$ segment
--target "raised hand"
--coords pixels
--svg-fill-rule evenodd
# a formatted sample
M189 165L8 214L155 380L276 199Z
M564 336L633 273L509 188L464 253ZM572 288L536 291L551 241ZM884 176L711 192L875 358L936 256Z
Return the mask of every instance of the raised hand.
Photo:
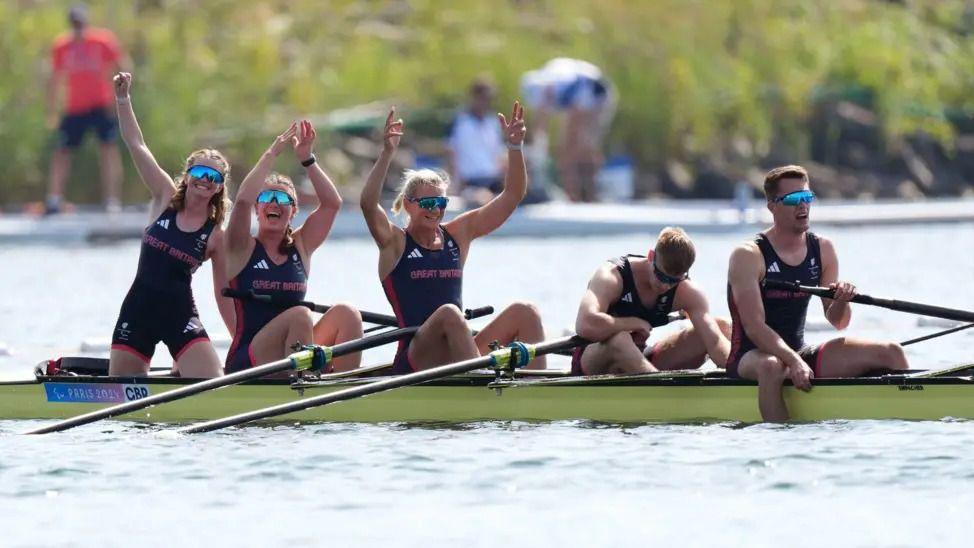
M392 107L390 110L386 120L383 132L383 139L385 150L395 150L399 145L403 133L404 123L401 118L395 119L395 107Z
M297 128L296 133L293 139L293 145L295 154L298 160L302 162L310 159L313 154L313 148L316 137L316 131L309 120L302 120Z
M297 123L292 123L288 129L277 137L269 149L269 151L272 155L277 156L288 146L295 146L297 127Z
M526 133L526 127L524 119L524 110L519 101L515 101L511 115L510 122L502 113L498 113L498 118L501 125L503 135L508 145L514 146L518 146L523 143Z
M113 78L113 85L116 98L128 98L131 86L132 78L132 74L127 72L118 72Z

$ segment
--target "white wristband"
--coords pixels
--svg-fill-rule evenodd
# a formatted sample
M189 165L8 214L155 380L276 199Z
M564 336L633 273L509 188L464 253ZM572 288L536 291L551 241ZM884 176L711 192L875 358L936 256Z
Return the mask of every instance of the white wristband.
M128 97L116 97L116 104L121 105L125 105L129 104L130 100Z
M507 143L506 145L509 150L520 151L522 150L522 144L516 144Z

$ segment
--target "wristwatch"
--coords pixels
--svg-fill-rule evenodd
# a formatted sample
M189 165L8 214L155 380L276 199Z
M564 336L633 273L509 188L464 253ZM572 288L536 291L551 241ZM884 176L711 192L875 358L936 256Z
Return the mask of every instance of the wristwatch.
M302 166L307 167L308 167L316 163L316 158L314 154L312 154L308 159L301 162L300 162Z

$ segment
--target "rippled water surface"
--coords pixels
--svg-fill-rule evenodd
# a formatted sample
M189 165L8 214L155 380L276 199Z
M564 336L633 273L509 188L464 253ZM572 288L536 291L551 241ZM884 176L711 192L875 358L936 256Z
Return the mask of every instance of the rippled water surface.
M168 427L106 422L55 435L31 437L17 435L41 422L0 420L0 545L156 546L216 544L246 546L285 545L611 545L816 545L871 546L968 545L974 508L974 421L854 421L783 426L478 423L467 425L330 424L278 427L250 427L193 436L174 435ZM129 243L107 247L0 247L0 287L8 288L0 302L0 338L13 352L0 361L2 378L28 377L32 363L56 353L75 352L83 338L108 336L136 265L138 246ZM940 225L866 230L830 230L842 260L842 277L856 282L864 292L974 310L974 225ZM486 240L476 244L467 267L464 298L469 307L527 299L538 303L553 334L571 325L581 288L601 259L629 251L642 252L653 240L645 234L611 238ZM368 310L389 311L375 275L376 252L368 241L330 242L314 257L309 297L322 302L349 300ZM706 288L717 313L725 314L724 288L727 255L746 234L697 236L699 260L691 275ZM932 332L912 316L857 306L850 334L903 339ZM907 348L917 367L972 361L973 336L961 333ZM204 323L213 335L224 333L208 291L209 271L204 267L194 283ZM366 355L368 364L392 356L388 347ZM808 339L821 340L832 334L815 331ZM155 354L166 364L163 346Z

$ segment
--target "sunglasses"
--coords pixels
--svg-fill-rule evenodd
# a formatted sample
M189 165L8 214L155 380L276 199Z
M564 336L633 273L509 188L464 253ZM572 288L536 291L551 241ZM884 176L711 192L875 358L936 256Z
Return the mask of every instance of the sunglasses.
M432 211L436 209L440 209L445 210L449 201L449 198L445 196L434 196L436 197L413 198L407 198L408 201L412 203L417 203L420 208Z
M816 196L811 190L800 190L783 195L772 200L772 202L779 202L787 206L796 206L802 203L810 204L815 200Z
M655 256L653 259L653 268L656 278L662 283L666 285L675 285L687 279L688 279L688 274L684 274L678 278L667 274L657 267Z
M197 164L190 167L186 172L191 177L202 180L204 179L216 184L224 184L224 175L218 170L206 165Z
M294 205L295 201L289 194L280 190L267 189L260 192L257 197L257 203L271 203L272 201L276 202L280 205Z

